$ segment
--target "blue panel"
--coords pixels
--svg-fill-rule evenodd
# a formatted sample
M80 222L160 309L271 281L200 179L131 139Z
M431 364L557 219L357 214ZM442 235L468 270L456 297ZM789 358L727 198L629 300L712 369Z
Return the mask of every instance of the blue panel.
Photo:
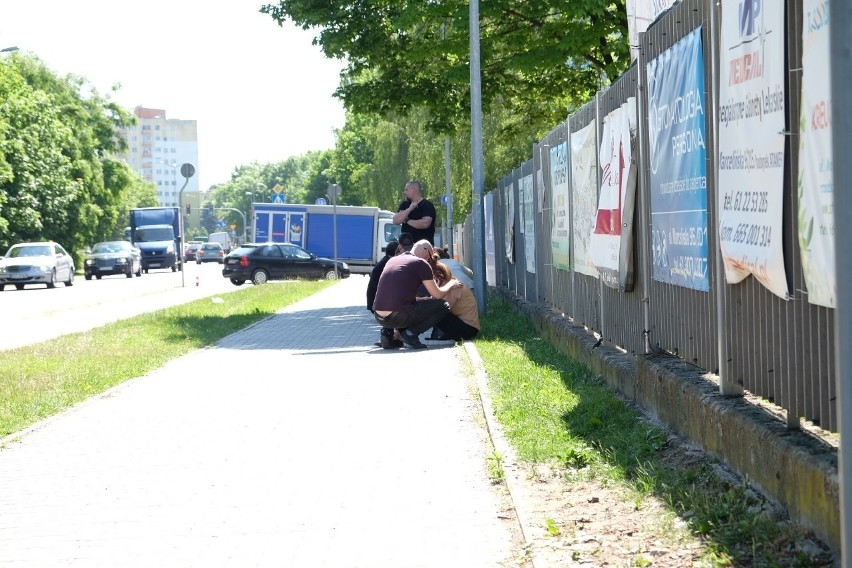
M338 259L362 259L369 260L373 258L374 242L375 220L373 216L357 216L337 215ZM310 213L307 223L307 241L306 248L318 256L330 257L334 255L332 235L334 230L333 222L334 216L326 214Z

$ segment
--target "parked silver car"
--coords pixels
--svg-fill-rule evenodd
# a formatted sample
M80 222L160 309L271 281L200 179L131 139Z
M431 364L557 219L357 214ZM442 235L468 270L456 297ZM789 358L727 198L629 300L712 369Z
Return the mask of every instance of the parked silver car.
M32 242L15 244L10 248L0 262L0 291L4 290L6 285L14 285L17 290L22 290L26 284L45 283L48 288L54 288L57 282L62 282L67 286L73 286L75 268L72 256L60 245L54 242Z
M117 274L122 274L129 278L142 275L141 250L126 241L109 241L95 244L85 261L84 274L86 280L91 280L92 276L100 280L104 275Z

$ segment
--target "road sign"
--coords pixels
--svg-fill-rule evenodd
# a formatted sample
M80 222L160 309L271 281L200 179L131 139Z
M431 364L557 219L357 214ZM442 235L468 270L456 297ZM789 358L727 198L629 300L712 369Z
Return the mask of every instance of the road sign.
M324 198L320 197L316 199L315 204L320 205L326 205L327 203L327 202Z
M335 203L340 197L342 193L342 187L338 184L332 184L328 186L327 193L328 197Z

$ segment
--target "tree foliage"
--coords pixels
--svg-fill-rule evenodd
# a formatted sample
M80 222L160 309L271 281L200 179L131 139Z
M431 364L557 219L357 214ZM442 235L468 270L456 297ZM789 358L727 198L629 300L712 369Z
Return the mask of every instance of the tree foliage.
M390 0L350 0L331 4L320 0L279 0L260 9L279 23L289 20L305 29L318 30L316 42L327 56L348 61L336 94L350 111L358 114L405 115L418 108L428 108L428 128L440 133L457 131L470 117L469 22L468 3L455 0L408 1ZM498 99L509 112L525 117L522 127L541 134L542 129L565 119L566 109L580 107L592 94L622 74L630 65L625 0L495 0L480 3L479 18L482 104L486 112Z
M115 159L116 152L123 143L118 129L133 123L132 115L100 94L83 79L72 75L60 77L49 71L37 57L16 54L0 61L0 250L20 241L55 240L71 251L77 251L96 241L115 237L121 234L130 207L155 201L154 189L140 180L125 164Z

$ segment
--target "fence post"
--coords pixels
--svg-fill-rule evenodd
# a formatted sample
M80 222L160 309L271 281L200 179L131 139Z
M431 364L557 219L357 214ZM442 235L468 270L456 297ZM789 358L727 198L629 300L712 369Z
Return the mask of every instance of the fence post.
M834 2L831 6L829 30L830 38L830 65L832 112L833 174L833 186L841 190L833 192L835 227L835 257L837 292L835 319L835 348L838 407L837 412L840 436L839 463L841 531L841 553L844 566L849 566L852 561L852 552L846 546L852 542L852 451L845 446L852 441L852 352L849 348L852 337L852 289L849 284L852 277L852 264L849 259L852 248L852 227L847 221L852 213L852 195L849 190L852 185L852 164L849 159L849 149L852 144L852 109L848 103L852 82L849 71L852 60L852 40L849 31L852 24L852 5L848 2Z

